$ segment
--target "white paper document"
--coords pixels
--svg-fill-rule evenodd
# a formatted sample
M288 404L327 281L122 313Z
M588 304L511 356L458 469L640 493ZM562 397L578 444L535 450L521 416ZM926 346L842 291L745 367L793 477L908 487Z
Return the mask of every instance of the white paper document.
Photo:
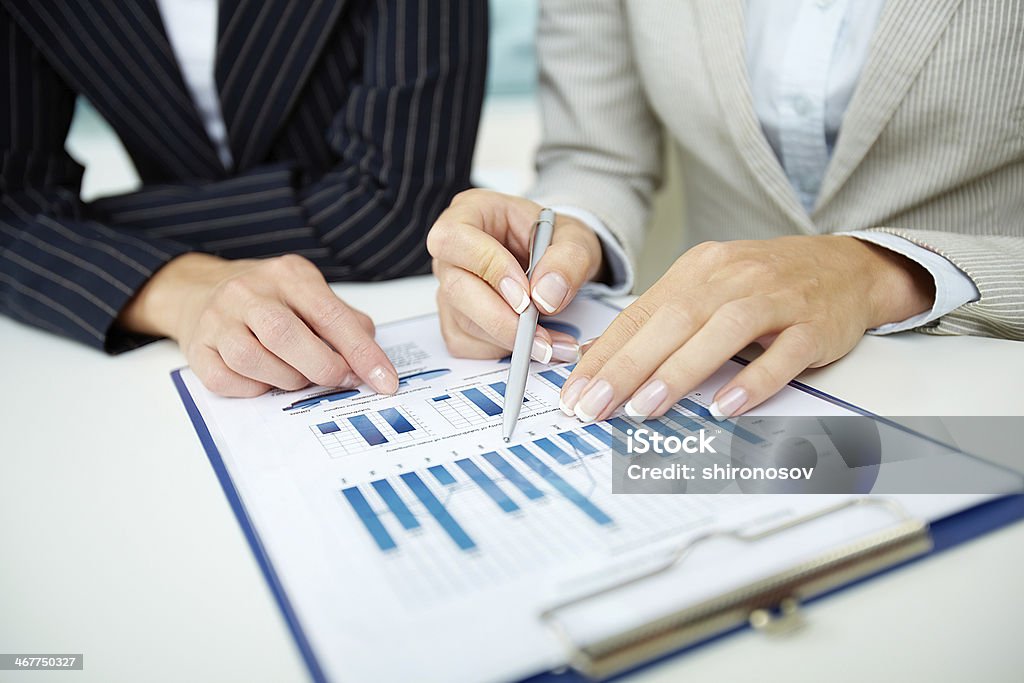
M181 373L261 547L323 676L330 681L499 681L520 679L566 664L567 649L537 617L546 608L571 596L626 578L691 538L708 531L771 523L834 504L842 495L613 495L609 423L584 424L558 411L558 392L571 368L534 364L513 442L504 444L499 433L508 362L457 360L447 354L434 315L380 327L376 336L402 377L397 396L377 395L365 386L348 392L314 387L296 392L273 391L255 399L224 399L208 393L188 369ZM722 547L681 567L673 590L663 584L614 608L588 615L579 625L580 637L599 638L676 602L694 601L764 575L821 548L805 539L752 561L730 561L742 549ZM541 323L585 339L600 335L618 311L601 301L582 299L562 315ZM706 408L717 389L741 368L732 361L678 404L662 423L678 430L690 421L723 429L707 418ZM767 415L845 415L848 408L789 386L755 412ZM904 502L912 513L938 517L975 502L979 496L909 497ZM878 521L869 514L851 517L827 532L822 542L838 543L877 527Z

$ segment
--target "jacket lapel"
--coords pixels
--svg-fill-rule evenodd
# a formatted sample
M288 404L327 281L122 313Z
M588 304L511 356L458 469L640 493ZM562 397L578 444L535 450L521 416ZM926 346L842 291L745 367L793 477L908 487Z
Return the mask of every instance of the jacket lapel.
M236 171L243 171L261 162L272 144L276 132L291 109L335 24L345 3L339 0L313 0L309 2L293 2L286 0L222 0L220 7L219 34L215 75Z
M97 0L87 3L56 1L2 0L51 63L78 92L86 96L123 139L130 152L142 153L170 172L169 178L215 178L224 176L224 170L207 135L184 82L176 59L166 34L155 0Z
M802 231L808 233L815 232L814 226L793 190L778 160L763 133L754 108L745 56L746 33L743 0L703 0L697 3L702 47L710 74L711 85L714 89L727 126L744 160L763 189L786 215L792 218Z
M837 142L814 209L816 214L832 199L863 159L899 106L962 0L933 0L927 3L916 0L888 0L880 18L867 61L861 73L858 84L844 117Z

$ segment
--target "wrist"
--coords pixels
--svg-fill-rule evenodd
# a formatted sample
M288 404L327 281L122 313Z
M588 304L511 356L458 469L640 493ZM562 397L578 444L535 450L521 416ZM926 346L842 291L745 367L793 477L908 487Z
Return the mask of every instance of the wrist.
M882 246L852 237L843 237L855 241L869 258L871 266L864 271L870 274L869 292L870 314L867 328L872 329L890 323L902 321L929 310L935 303L935 285L931 274L922 266L913 260Z
M207 254L191 252L172 259L155 273L124 308L118 318L118 324L124 330L144 334L179 339L183 314L188 302L201 292L206 290L219 279L214 275L227 262L223 259Z

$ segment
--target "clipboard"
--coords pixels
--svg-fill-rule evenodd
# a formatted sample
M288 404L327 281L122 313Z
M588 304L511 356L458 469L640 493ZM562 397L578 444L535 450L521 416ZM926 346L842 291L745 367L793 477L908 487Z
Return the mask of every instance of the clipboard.
M658 623L614 635L603 642L579 645L558 632L559 612L566 604L551 605L537 617L549 627L553 639L561 638L569 665L559 670L539 674L526 680L555 682L607 679L638 670L749 626L769 632L793 627L801 618L800 605L815 600L1024 518L1024 493L991 500L928 524L889 506L895 524L889 531L813 559L742 589L714 597L698 609L679 610ZM174 384L226 496L274 596L314 681L328 681L314 650L208 428L178 369L171 374ZM716 534L733 536L742 542L753 542L854 505L888 505L884 503L859 501L845 504L750 535L739 529ZM792 386L864 415L885 421L886 419L795 381ZM679 549L669 567L684 561L693 543ZM647 574L628 581L643 580Z
M910 516L897 502L878 497L855 498L772 527L748 533L741 529L711 532L679 547L663 564L623 581L552 606L539 616L565 645L569 665L562 670L544 673L528 679L529 683L610 680L645 668L747 627L771 634L793 630L805 624L800 607L872 578L907 565L1024 518L1024 494L1015 494L991 500L930 523ZM884 507L893 515L894 525L828 551L758 581L667 613L655 620L588 644L576 643L561 627L559 616L563 610L616 591L669 570L684 562L691 550L713 538L726 537L745 543L756 543L803 524L861 505Z

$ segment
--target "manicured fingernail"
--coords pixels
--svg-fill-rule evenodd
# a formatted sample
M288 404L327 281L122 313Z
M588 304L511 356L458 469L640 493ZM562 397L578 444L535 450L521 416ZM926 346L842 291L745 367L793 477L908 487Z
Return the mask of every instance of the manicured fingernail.
M507 277L499 281L499 288L504 298L517 314L521 314L528 306L530 302L529 296L522 286L511 278Z
M634 418L645 419L653 413L664 401L667 396L668 390L667 385L662 381L657 379L650 382L635 393L624 407L625 413L629 416Z
M575 415L582 421L591 422L606 409L614 394L613 388L608 381L600 379L585 391L574 408Z
M580 358L580 348L578 344L558 341L552 344L552 358L559 361L566 362L577 362Z
M709 407L709 411L716 420L721 421L737 413L748 400L748 395L746 390L741 387L734 387L712 403Z
M563 390L559 403L559 407L566 416L575 416L573 408L577 402L580 394L583 389L589 382L590 378L586 377L580 377L571 381Z
M535 338L532 347L531 357L537 361L546 364L550 362L553 354L553 348L550 343L540 338Z
M379 366L370 371L368 379L370 384L378 393L391 394L395 393L398 388L398 379L394 371L383 366Z
M350 371L344 378L339 385L340 388L346 388L346 389L358 387L362 382L356 374Z
M564 277L557 273L552 272L543 276L533 289L532 294L534 300L545 313L553 313L563 302L569 291L569 286Z

